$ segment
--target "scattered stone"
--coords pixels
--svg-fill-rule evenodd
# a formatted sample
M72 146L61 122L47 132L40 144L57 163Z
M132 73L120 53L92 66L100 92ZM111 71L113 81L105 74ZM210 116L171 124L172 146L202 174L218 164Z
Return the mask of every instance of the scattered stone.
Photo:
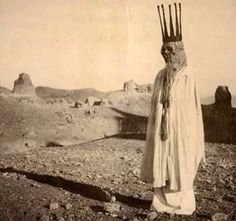
M104 210L109 213L111 214L117 212L121 211L120 210L120 204L116 203L104 203Z
M157 218L157 212L153 211L149 213L147 217L149 221L150 219L151 221Z
M65 209L68 210L70 210L72 208L72 204L68 203L65 205Z
M49 221L50 220L49 216L48 216L44 214L44 216L43 214L40 218L40 221Z
M209 184L212 184L212 181L208 179L208 180L205 181Z
M31 148L36 148L37 146L37 142L33 140L28 140L25 144L26 147Z
M116 197L115 196L111 196L111 202L114 203L116 202Z
M97 174L96 173L96 178L99 179L103 178L102 177L101 175Z
M127 220L127 216L123 214L120 218L123 220Z
M108 201L112 202L111 201L111 198L113 194L111 190L109 188L106 188L102 189L104 194L105 194L104 198Z
M101 101L101 104L104 106L108 106L110 104L108 99L103 98Z
M37 187L37 188L41 187L41 185L37 183L34 182L30 184L32 187Z
M116 214L110 214L110 216L114 217L114 218L119 216Z
M10 175L6 172L5 172L1 174L6 177Z
M74 108L79 108L83 106L84 104L81 102L75 102Z
M135 176L139 176L140 172L140 169L139 168L135 168L131 171Z
M66 220L62 217L61 217L56 220L60 221L64 221Z
M58 208L59 207L58 203L51 203L49 206L50 210L54 210Z
M119 158L126 162L128 161L128 157L126 156L122 156Z
M212 216L212 221L227 221L228 219L228 215L223 213L217 213Z

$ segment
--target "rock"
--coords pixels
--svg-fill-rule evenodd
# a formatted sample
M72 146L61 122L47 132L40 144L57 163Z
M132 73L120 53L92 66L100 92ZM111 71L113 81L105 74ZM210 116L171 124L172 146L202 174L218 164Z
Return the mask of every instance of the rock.
M137 85L134 80L130 80L124 83L124 91L127 92L135 92L136 90Z
M62 217L56 219L59 221L64 221L66 220Z
M120 159L124 160L126 162L130 159L125 155L126 156L121 156Z
M41 185L35 182L34 182L30 184L32 187L40 188L41 186Z
M217 108L221 108L225 109L226 108L230 108L232 107L231 102L232 97L230 92L229 91L227 86L218 86L215 93L215 104Z
M228 215L223 213L217 213L212 216L212 221L227 221L228 219Z
M104 203L104 209L105 211L110 213L111 214L117 212L121 211L120 210L120 204L116 203Z
M25 142L25 146L29 148L36 148L37 146L37 142L33 140L27 140L29 141Z
M116 218L114 217L118 217L118 215L116 214L110 214L110 216Z
M101 104L104 106L106 106L110 105L110 103L108 99L104 98L101 100Z
M157 212L153 211L149 213L147 217L149 221L150 219L151 221L157 218Z
M140 174L140 169L139 168L135 168L131 171L135 176L139 176Z
M80 102L75 102L74 107L75 108L80 108L86 105L85 104L83 101L78 101Z
M117 202L116 201L116 197L115 196L111 196L111 200L109 200L113 203Z
M86 99L85 103L91 106L94 106L101 105L102 101L101 99L91 96L90 96Z
M104 199L111 202L111 197L113 196L113 192L108 188L103 188L102 190L104 194Z
M205 140L209 142L220 143L236 143L236 108L232 108L231 102L232 98L228 88L227 86L218 86L215 93L215 103L207 105L202 105L202 106L204 129Z
M101 175L97 174L96 173L96 178L99 179L103 178L102 177Z
M22 73L18 76L20 77L14 82L13 94L17 94L22 95L35 97L36 96L35 89L30 78L28 74L24 73Z
M59 207L58 203L51 203L49 206L50 210L54 210L58 208Z
M65 205L65 209L68 210L70 210L72 208L72 204L68 203Z
M40 218L40 221L49 221L50 220L49 216L48 216L44 214L44 216L43 214Z
M120 218L123 220L127 220L127 216L123 214Z

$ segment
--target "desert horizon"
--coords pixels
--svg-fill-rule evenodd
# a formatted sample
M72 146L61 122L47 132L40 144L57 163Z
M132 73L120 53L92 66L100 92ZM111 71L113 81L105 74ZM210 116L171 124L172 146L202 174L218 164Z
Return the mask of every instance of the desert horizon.
M121 84L121 87L116 89L107 91L105 90L99 90L96 88L89 87L79 88L67 89L69 88L58 88L52 87L48 85L36 85L35 88L43 87L58 90L71 91L87 89L93 89L102 92L113 92L117 91L124 90L124 83L125 83L124 81L122 86ZM211 104L215 102L215 94L212 95L200 96L201 102L204 105ZM232 97L232 107L236 107L236 94L233 94L231 93ZM14 82L11 90L10 88L3 86L5 85L0 85L0 88L3 87L9 90L10 91L12 91L14 86ZM229 92L231 92L230 87L229 89ZM147 84L151 84L153 83L149 83ZM219 85L217 86L221 86L223 85ZM216 88L215 91L217 88L216 86Z

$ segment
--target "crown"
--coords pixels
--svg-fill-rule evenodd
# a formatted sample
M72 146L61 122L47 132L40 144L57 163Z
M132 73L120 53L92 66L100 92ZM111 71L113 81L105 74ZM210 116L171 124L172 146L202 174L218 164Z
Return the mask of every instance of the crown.
M161 6L163 15L161 18L160 7L159 5L157 6L160 22L162 34L162 39L163 43L174 42L178 41L182 41L182 34L181 15L181 3L179 3L179 17L178 19L177 10L177 5L178 4L174 3L175 9L175 19L176 23L175 34L173 25L171 9L171 5L169 5L170 27L169 29L170 33L169 35L168 33L167 26L165 16L165 12L163 4ZM163 17L163 21L162 23L162 18Z

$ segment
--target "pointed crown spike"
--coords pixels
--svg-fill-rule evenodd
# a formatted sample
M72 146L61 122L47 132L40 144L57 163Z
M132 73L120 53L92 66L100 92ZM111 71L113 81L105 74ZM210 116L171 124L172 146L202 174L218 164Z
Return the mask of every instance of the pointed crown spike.
M160 6L159 5L157 6L159 17L161 27L162 37L162 38L164 42L164 34L162 22L160 11Z
M163 14L164 28L164 38L168 38L168 33L166 21L165 17L165 13L163 4L161 5Z
M172 19L171 9L171 5L169 5L169 12L170 26L170 36L171 38L174 37L174 31Z
M160 22L162 34L162 39L163 43L174 42L178 41L182 41L182 33L181 14L181 3L179 3L179 19L178 16L178 12L177 5L178 4L174 3L175 11L175 30L174 32L173 22L172 18L171 5L169 5L169 12L170 24L169 31L170 29L170 34L169 36L166 22L164 6L163 4L161 5L162 11L162 17L161 16L160 7L159 5L157 6ZM163 19L161 18L163 17Z
M177 5L178 4L174 3L175 9L175 13L176 27L176 36L179 36L180 35L179 30L178 16L177 13Z
M179 14L180 28L180 38L182 41L182 27L181 14L181 3L179 3Z

